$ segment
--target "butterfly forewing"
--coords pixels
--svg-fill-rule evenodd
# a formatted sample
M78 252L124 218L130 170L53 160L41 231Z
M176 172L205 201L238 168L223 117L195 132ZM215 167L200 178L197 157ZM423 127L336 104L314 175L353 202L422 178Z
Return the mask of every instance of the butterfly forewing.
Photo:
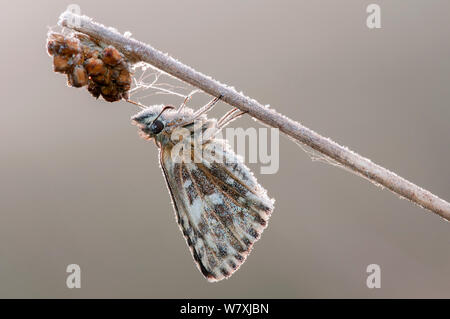
M194 160L197 153L193 151L191 161L173 161L170 147L162 147L160 160L176 212L177 221L190 249L194 259L203 275L210 281L218 281L228 277L243 263L250 252L254 243L258 240L262 232L267 226L268 220L273 210L273 200L268 197L265 190L259 184L249 169L244 165L242 161L229 147L225 140L213 138L198 147L214 149L220 160L207 156Z

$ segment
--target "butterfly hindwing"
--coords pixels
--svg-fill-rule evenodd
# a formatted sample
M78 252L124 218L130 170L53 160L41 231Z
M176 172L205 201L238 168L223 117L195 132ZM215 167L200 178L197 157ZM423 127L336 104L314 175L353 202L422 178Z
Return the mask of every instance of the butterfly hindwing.
M161 149L161 164L172 198L178 222L196 263L204 276L210 281L217 281L230 276L243 263L250 252L254 243L258 240L262 232L267 226L268 220L273 209L273 200L268 197L265 190L259 185L251 172L228 146L226 140L212 139L207 144L215 149L216 154L222 155L222 161L215 161L205 155L200 161L173 161L169 149Z

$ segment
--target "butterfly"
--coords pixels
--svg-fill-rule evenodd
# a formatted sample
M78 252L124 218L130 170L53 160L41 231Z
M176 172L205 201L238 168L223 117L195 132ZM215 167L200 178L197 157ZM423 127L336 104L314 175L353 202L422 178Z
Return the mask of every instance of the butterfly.
M268 220L274 208L274 200L268 197L267 192L258 182L241 158L230 148L226 140L218 138L217 134L224 126L245 113L235 108L218 120L206 118L206 113L219 101L220 97L213 100L196 111L186 106L187 98L179 108L166 105L156 105L144 108L141 112L132 117L132 121L139 129L139 133L143 138L154 141L159 149L159 161L173 205L177 222L190 250L199 270L208 281L215 282L231 276L244 262L258 239L268 224Z

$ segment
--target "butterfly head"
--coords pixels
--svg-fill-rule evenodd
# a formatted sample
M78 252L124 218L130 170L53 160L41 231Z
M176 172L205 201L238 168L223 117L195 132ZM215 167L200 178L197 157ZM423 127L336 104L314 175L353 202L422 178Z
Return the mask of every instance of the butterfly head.
M146 139L150 139L157 138L161 139L165 132L170 132L181 123L185 123L186 119L192 116L193 111L188 108L183 109L182 112L178 112L173 106L163 105L153 105L143 110L132 117L132 123L138 126L140 130L140 135Z

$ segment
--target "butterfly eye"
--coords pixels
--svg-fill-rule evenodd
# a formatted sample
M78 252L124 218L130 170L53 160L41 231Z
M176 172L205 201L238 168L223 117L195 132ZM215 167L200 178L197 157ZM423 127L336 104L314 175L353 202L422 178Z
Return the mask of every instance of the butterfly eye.
M150 131L154 134L158 134L159 133L163 130L164 126L164 125L161 121L157 120L153 122L150 127Z

